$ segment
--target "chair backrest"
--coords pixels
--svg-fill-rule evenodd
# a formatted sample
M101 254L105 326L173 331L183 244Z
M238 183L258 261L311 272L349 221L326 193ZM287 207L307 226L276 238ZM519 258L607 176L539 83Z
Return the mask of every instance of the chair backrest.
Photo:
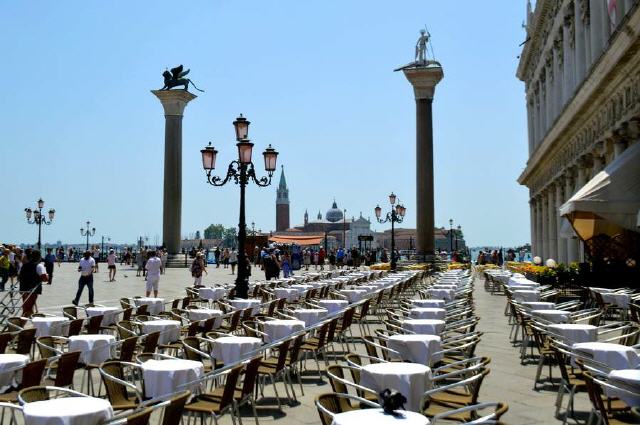
M171 305L171 309L175 309L179 307L181 299L179 298L177 298L173 300ZM186 288L188 294L189 288Z
M64 307L63 308L63 315L71 319L76 319L78 318L77 313L77 307L75 306L66 306Z
M191 303L192 299L191 297L185 297L182 299L182 303L181 307L182 309L186 309L189 304Z
M241 393L243 398L253 393L255 386L256 381L258 374L258 370L262 361L262 357L258 356L251 359L245 368L242 388Z
M131 307L123 309L123 313L122 320L126 320L126 321L130 320L134 309Z
M163 416L162 425L170 425L181 424L182 416L185 404L191 395L190 391L186 390L176 394L172 396L169 400L169 404L164 408L164 412Z
M267 316L271 317L274 315L276 307L277 307L278 300L274 300L269 303L267 312Z
M149 423L150 417L153 412L153 408L146 408L146 409L132 413L132 414L126 417L126 425L148 425Z
M286 307L285 306L287 299L285 298L280 298L282 299L278 299L277 308L277 310L282 310Z
M125 309L131 307L131 303L129 299L127 298L120 298L120 304L122 309Z
M41 358L46 359L54 357L60 354L54 350L54 340L52 336L43 336L37 338L37 345L39 353Z
M160 335L160 334L159 330L158 332L153 332L146 335L144 341L143 345L143 349L142 351L146 353L155 353L155 352L157 348Z
M335 334L338 323L339 317L336 317L329 322L329 324L326 337L326 343L331 343L333 342L335 338Z
M346 412L354 409L346 398L342 398L333 393L320 394L316 399L316 403L322 425L331 425L333 422L333 418L327 412L335 415L336 414Z
M239 376L244 366L241 364L230 370L226 376L226 379L222 396L220 400L220 409L224 409L225 407L229 405L233 402L233 398Z
M348 394L348 390L347 385L335 378L336 377L341 379L345 379L343 369L341 365L328 365L327 371L332 389L337 393Z
M241 316L243 312L243 310L235 310L232 314L230 318L229 328L228 331L231 332L235 331L240 323Z
M120 338L121 339L125 339L131 337L136 334L133 322L129 320L123 320L118 322L117 326L118 334Z
M138 306L136 310L136 316L141 315L148 315L148 308L149 308L147 304L143 304L143 305Z
M200 345L200 340L195 336L188 336L182 339L182 344L189 347L202 352ZM186 359L189 360L201 362L203 359L198 353L186 348L183 351Z
M46 386L34 386L28 387L23 389L19 391L19 398L23 400L27 403L29 403L48 400L50 398Z
M84 323L84 319L76 319L69 322L68 331L68 336L74 336L79 335L82 330Z
M242 319L242 321L247 321L251 319L253 311L253 309L254 308L250 307L243 310Z
M301 334L294 339L292 345L290 346L288 360L287 358L288 365L292 365L298 361L300 356L300 348L304 342L305 335Z
M41 385L43 374L47 363L47 359L39 359L41 360L32 361L28 363L22 370L22 381L19 387L20 389L32 387Z
M130 337L123 340L121 344L119 360L121 361L130 362L133 360L133 356L136 348L138 337Z
M57 370L54 385L60 387L72 386L75 370L76 370L81 352L77 351L64 353L60 356L57 362Z
M287 356L289 347L292 341L293 340L285 340L273 348L278 348L278 360L276 366L276 372L278 372L284 368L286 363Z
M32 328L30 329L25 329L19 332L17 338L16 348L15 350L17 354L29 355L32 347L35 340L36 328Z
M214 327L215 323L216 317L212 317L207 319L203 322L201 329L201 334L204 336L208 332L212 331Z
M14 336L14 335L8 332L0 334L0 354L4 354L9 343L13 340Z
M107 377L105 377L104 373L119 380L126 381L124 370L122 363L118 361L107 361L101 365L102 373L101 372L102 381L106 389L108 399L113 406L131 401L128 390L126 386Z

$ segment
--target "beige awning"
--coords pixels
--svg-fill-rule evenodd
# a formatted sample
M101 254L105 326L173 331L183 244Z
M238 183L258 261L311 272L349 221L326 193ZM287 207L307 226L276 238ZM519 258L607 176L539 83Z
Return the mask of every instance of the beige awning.
M319 245L323 240L325 236L309 236L287 235L274 236L269 237L269 241L272 242L288 244L307 245Z
M626 150L602 171L596 175L564 204L560 208L560 215L567 218L580 238L586 241L597 234L605 234L611 236L621 233L625 229L638 232L637 214L640 209L640 143L635 143Z

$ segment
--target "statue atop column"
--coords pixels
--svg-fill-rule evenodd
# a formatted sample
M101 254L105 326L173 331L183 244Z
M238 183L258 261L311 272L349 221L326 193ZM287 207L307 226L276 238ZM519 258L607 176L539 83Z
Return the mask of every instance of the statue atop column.
M425 29L420 30L420 35L416 43L415 48L415 54L414 61L401 67L394 70L394 71L398 71L409 68L417 68L433 66L441 66L439 62L432 60L428 59L428 45L430 42L430 33Z
M191 83L195 89L201 92L205 92L199 89L189 78L184 78L190 71L188 68L185 72L182 64L170 70L165 70L162 74L164 78L164 87L160 90L169 90L174 87L183 86L185 91L188 91L189 83Z

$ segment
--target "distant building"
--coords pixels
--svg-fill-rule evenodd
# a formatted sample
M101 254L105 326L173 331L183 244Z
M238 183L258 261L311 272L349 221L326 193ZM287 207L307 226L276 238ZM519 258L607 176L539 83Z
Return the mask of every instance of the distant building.
M276 207L276 232L286 231L290 225L290 207L289 194L284 173L284 168L282 168L279 185L277 190Z

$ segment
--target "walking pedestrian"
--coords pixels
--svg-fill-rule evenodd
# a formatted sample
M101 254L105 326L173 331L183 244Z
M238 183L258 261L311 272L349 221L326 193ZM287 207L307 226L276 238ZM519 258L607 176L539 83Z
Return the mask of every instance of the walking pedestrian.
M140 249L136 254L137 273L136 276L138 277L142 275L144 275L144 254L143 249Z
M161 267L161 274L165 274L166 265L168 258L168 254L165 248L160 251Z
M45 267L41 261L41 254L39 250L26 250L26 260L22 265L18 277L20 284L19 288L22 293L23 303L23 317L31 317L37 300L38 295L42 293L42 283L48 281Z
M214 256L216 265L216 269L220 267L220 261L221 253L219 247L216 247L216 248L214 252Z
M95 272L99 272L99 267L100 253L100 249L96 246L95 245L93 252L93 256L95 263Z
M285 252L283 258L281 267L283 272L283 276L284 278L288 278L290 276L291 270L290 257L288 253L289 252Z
M9 278L11 264L9 258L10 249L4 248L2 252L2 256L0 256L0 291L5 291L5 285Z
M238 254L235 247L234 247L229 254L229 263L231 266L231 275L235 274L235 270L238 260Z
M192 263L191 268L192 277L194 277L194 287L202 286L202 278L203 272L208 274L205 268L204 262L204 258L202 253L198 253Z
M46 251L47 253L44 259L44 263L46 271L48 276L48 280L47 284L51 285L53 277L54 267L56 261L56 257L53 253L51 248L47 248Z
M111 248L107 257L107 261L109 274L109 282L115 282L116 268L116 255L114 250L112 249Z
M222 261L225 269L227 269L229 266L229 259L230 253L228 248L225 248L222 254Z
M149 257L146 262L145 268L147 272L146 289L146 296L149 297L152 290L156 299L158 294L160 275L161 261L157 256L155 251L151 250L148 254Z
M77 307L85 285L88 288L89 304L93 304L94 299L93 278L93 274L95 270L95 260L92 256L92 252L88 250L84 252L83 257L79 261L78 272L80 272L80 277L78 283L78 289L75 297L71 302Z

